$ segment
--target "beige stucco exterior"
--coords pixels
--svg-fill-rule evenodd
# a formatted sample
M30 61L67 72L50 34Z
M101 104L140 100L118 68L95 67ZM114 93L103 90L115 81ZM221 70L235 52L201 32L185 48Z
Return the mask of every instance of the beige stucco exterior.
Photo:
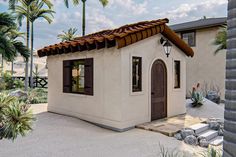
M199 82L203 86L201 87L205 89L205 85L208 85L208 90L212 89L213 88L219 88L221 96L221 100L222 98L224 101L225 85L225 66L226 52L225 50L221 51L216 55L214 53L217 48L217 46L213 44L215 38L217 34L220 29L219 25L218 27L214 27L196 30L196 46L191 48L194 50L194 59L186 61L187 69L187 93L189 96L189 92L192 88L194 84L195 85Z
M47 60L48 64L48 76L49 82L48 87L49 91L48 100L48 111L74 116L87 121L121 131L134 126L138 124L151 121L151 71L152 63L159 58L165 62L167 69L167 84L168 88L167 95L167 113L169 117L176 115L186 113L185 105L186 85L186 55L173 45L170 57L168 59L165 54L162 46L159 42L161 35L156 35L121 49L114 48L95 50L84 52L79 52L53 56L48 56ZM94 96L88 96L84 95L63 93L62 90L62 75L62 60L79 59L82 58L94 58ZM132 56L138 56L142 57L142 92L133 93L131 87L131 78L132 80L131 71L132 65L131 60ZM174 60L181 60L181 89L174 89L173 83L174 77L173 64Z

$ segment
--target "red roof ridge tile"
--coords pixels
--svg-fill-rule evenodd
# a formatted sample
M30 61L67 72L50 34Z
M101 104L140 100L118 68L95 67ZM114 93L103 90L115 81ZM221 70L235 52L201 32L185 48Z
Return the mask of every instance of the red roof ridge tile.
M137 42L144 39L154 35L160 33L167 38L174 44L179 48L188 56L193 56L194 54L193 50L181 39L165 24L170 21L166 18L164 19L138 22L133 24L128 24L112 30L108 29L93 33L87 35L82 37L76 37L74 40L70 41L61 42L57 44L47 46L42 49L38 50L38 54L40 57L58 54L73 52L82 51L86 50L99 49L107 47L107 48L117 46L117 48L121 48Z

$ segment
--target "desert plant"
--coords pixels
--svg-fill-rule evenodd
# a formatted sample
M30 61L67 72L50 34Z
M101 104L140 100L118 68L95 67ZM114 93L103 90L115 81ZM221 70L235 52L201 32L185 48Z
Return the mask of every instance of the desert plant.
M16 139L18 135L20 135L25 136L27 132L31 131L32 129L32 124L35 119L32 113L29 109L30 106L19 102L16 97L10 96L6 94L1 93L0 96L0 139L4 139L2 138L8 139L12 139L12 140Z
M187 155L183 152L182 152L175 150L175 149L170 151L170 150L167 149L163 146L159 144L160 152L159 157L184 157Z
M26 98L21 99L21 101L22 101L28 104L36 104L43 103L47 103L47 90L45 89L40 88L37 88L29 90L28 95L28 97Z
M198 107L203 105L203 102L204 98L202 93L200 89L200 83L198 83L197 86L192 88L191 99L193 101L192 104L193 107Z
M24 82L20 80L14 80L13 85L14 83L14 88L23 88L24 86Z
M214 148L215 147L209 147L207 151L200 153L199 154L203 157L222 157L222 150Z

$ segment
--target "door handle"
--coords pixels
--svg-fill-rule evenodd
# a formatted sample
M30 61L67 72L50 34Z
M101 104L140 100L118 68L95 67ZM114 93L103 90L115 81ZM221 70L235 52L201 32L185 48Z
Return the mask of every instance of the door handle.
M154 95L156 93L152 92L151 91L151 95Z

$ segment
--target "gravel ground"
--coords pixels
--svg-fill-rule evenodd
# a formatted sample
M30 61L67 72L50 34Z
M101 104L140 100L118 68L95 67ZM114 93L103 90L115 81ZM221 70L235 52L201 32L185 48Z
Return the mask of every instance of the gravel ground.
M0 142L0 157L77 157L159 157L159 151L160 149L159 144L164 145L167 149L172 150L174 149L191 153L202 151L204 150L198 147L194 147L184 144L184 143L173 138L168 137L158 133L137 129L133 129L129 131L121 133L115 132L98 127L91 124L75 118L55 114L44 112L46 108L45 106L35 105L32 110L37 111L37 120L34 127L34 131L23 138L18 138L15 142L4 140ZM208 106L209 102L207 102L203 107L210 111L205 111L206 109L200 109L199 113L195 113L199 110L188 108L188 114L193 115L199 114L202 116L218 115L219 109L214 106ZM193 156L192 154L187 156Z

